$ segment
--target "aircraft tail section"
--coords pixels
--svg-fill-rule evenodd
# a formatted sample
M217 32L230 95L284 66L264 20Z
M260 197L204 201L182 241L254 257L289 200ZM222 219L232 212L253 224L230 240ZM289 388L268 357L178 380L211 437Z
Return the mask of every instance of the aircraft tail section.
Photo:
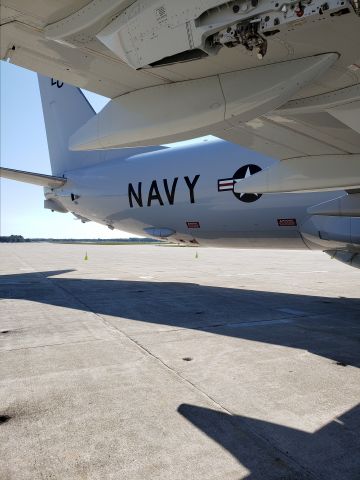
M51 165L52 174L61 176L67 171L95 164L101 161L101 151L96 151L71 152L68 147L69 138L72 134L96 114L93 109L79 88L74 87L53 79L38 75L39 85L46 131Z

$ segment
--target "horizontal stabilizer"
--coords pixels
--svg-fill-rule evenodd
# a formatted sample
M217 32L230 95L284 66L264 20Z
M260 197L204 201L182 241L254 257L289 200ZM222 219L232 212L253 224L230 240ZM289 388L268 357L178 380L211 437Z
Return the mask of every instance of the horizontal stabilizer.
M324 155L292 158L275 164L270 167L244 179L237 181L234 187L234 193L269 193L330 191L356 189L360 188L360 154L353 154L349 155Z
M32 184L47 187L54 188L63 186L66 182L66 178L59 177L48 175L17 170L0 167L0 177Z

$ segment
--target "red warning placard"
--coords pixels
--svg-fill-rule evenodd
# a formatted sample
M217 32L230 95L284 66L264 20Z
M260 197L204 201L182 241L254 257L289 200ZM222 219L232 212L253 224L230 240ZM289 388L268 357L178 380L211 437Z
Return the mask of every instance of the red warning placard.
M200 223L197 221L187 221L186 224L188 228L200 228Z
M297 222L296 219L292 218L285 218L283 219L277 219L278 226L297 226Z

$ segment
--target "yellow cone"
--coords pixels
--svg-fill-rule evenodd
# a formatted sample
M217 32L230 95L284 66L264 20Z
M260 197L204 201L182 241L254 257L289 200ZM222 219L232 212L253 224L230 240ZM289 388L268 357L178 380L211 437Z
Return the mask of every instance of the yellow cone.
M88 256L87 251L84 258L84 261L87 261L88 260Z

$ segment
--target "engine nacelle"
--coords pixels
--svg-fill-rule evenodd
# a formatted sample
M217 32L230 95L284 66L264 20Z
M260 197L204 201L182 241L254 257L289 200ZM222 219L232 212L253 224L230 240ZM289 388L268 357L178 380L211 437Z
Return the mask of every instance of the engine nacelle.
M312 248L314 245L322 247L324 251L335 250L351 250L360 251L360 217L354 217L318 215L313 215L300 226L300 231L305 242Z
M329 18L353 7L348 0L312 0L304 2L297 0L287 0L280 2L273 0L246 0L225 2L217 0L196 1L192 0L137 0L99 32L96 37L127 64L136 69L159 66L194 60L211 55L216 55L222 47L233 47L240 45L249 51L254 51L260 60L267 53L267 38L290 28L301 20L302 24L313 20L313 16L320 16L324 19Z

